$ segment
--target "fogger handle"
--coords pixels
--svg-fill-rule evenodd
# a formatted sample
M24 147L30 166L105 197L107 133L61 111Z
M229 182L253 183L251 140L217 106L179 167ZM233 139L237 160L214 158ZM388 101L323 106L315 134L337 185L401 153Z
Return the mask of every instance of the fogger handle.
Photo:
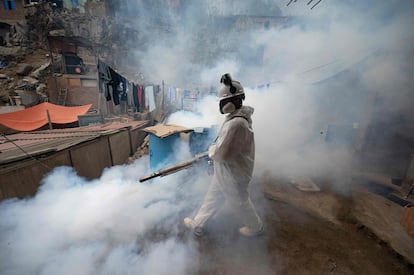
M162 169L147 176L145 176L139 179L140 183L154 178L159 177L165 176L179 171L187 168L198 162L203 159L208 158L208 152L204 152L195 156L194 158L184 162L165 168Z

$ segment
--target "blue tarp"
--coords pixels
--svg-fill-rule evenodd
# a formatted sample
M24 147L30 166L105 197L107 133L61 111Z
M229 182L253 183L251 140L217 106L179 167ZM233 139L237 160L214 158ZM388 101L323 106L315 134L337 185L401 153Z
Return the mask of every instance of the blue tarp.
M0 69L7 67L8 63L8 61L6 60L1 60L0 63Z

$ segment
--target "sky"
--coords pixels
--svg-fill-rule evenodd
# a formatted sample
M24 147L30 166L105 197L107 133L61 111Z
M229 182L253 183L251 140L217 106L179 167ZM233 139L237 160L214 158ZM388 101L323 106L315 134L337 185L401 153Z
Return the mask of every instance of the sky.
M326 143L326 132L329 125L347 125L352 129L363 129L373 121L383 122L386 132L413 138L409 132L400 130L413 125L414 116L408 116L400 123L405 127L397 127L385 117L397 117L401 114L409 114L412 108L414 35L411 29L413 25L414 2L401 0L380 1L334 0L323 0L313 9L303 1L299 0L287 6L288 1L216 1L195 1L179 11L168 10L160 14L151 14L151 10L141 9L149 18L168 17L174 28L166 37L151 33L152 42L150 48L130 48L140 67L144 64L146 77L173 86L218 86L221 75L228 72L244 86L246 94L245 104L254 107L253 121L256 143L256 162L253 182L259 182L264 173L285 177L304 176L314 177L334 173L340 174L351 169L354 150L360 145L358 141L344 140L336 144ZM149 172L148 158L144 157L131 164L107 168L100 178L90 181L78 176L71 167L59 167L44 177L40 190L33 198L5 200L0 205L0 274L193 274L200 256L197 240L180 237L182 217L194 214L208 186L209 178L200 170L198 176L185 171L147 183L138 183L137 179ZM245 30L235 29L226 25L220 33L216 27L203 24L208 16L200 14L202 10L225 17L233 13L242 14L250 9L253 3L260 3L279 16L290 18L284 25L268 29L258 26ZM200 105L200 114L176 113L169 117L170 122L190 127L219 125L223 118L218 111L218 101L214 98L206 98ZM262 49L263 59L248 59L250 49ZM184 140L177 155L190 156ZM273 3L279 4L278 9L268 7ZM142 34L148 29L148 25L142 25ZM199 47L206 41L210 41L207 47ZM139 2L129 2L132 7Z

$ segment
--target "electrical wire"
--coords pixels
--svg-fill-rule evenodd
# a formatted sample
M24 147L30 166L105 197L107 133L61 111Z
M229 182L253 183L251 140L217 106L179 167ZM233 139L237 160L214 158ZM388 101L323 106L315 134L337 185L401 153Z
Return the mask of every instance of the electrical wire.
M322 0L320 0L314 4L311 8L312 9L318 5Z
M311 10L317 6L322 0L317 1L310 9L311 9ZM286 6L289 6L292 2L295 3L298 1L296 0L289 0L289 1ZM308 0L307 5L309 5L315 0Z
M24 154L34 160L40 164L45 168L49 170L51 170L53 169L49 166L45 164L27 152L21 147L13 141L6 136L6 134L2 133L0 133L1 136L5 138L8 142L10 142L23 152Z

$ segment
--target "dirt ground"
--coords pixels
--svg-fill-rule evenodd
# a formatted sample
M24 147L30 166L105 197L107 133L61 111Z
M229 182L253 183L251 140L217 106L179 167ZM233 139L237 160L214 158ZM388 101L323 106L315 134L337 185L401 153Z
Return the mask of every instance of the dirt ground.
M265 234L259 237L247 238L240 236L237 231L238 224L230 212L223 211L207 228L207 234L198 239L200 258L194 273L199 274L413 274L414 268L386 244L372 233L369 229L347 216L347 209L341 209L338 213L339 220L335 222L325 218L319 218L298 207L291 204L266 197L263 192L256 192L252 197L260 214L264 218L265 228ZM186 238L196 238L190 232L186 232ZM284 196L290 196L289 192L285 192Z

